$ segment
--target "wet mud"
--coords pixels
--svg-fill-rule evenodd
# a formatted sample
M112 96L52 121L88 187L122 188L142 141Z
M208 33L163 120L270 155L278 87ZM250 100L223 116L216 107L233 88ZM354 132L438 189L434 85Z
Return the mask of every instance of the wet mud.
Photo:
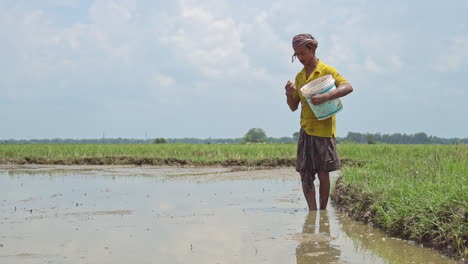
M78 158L56 159L51 159L39 157L24 157L15 159L9 158L0 159L0 164L4 165L83 165L120 166L125 165L148 166L213 166L236 167L264 167L268 168L279 167L286 167L295 166L296 158L271 158L255 160L241 159L230 159L215 161L208 160L204 161L200 160L195 162L188 160L172 158L152 158L125 156L109 156L107 157L94 157ZM367 162L363 161L358 161L346 158L342 158L341 161L342 166L362 167Z
M362 223L355 222L331 206L325 211L308 213L302 193L298 176L293 167L270 170L234 170L226 168L104 166L43 166L30 165L26 166L0 166L0 263L208 263L453 263L457 263L432 250L418 246L406 241L388 237L380 231ZM333 174L334 180L339 175Z
M29 157L16 158L6 158L0 159L0 164L9 165L7 164L22 165L32 164L41 165L135 165L140 166L144 165L157 166L224 166L229 167L236 166L259 167L270 167L293 166L295 163L295 159L279 158L271 158L255 160L243 159L230 159L215 161L206 160L192 161L183 159L169 158L151 158L143 157L121 156L95 157L56 159L52 159L40 157Z

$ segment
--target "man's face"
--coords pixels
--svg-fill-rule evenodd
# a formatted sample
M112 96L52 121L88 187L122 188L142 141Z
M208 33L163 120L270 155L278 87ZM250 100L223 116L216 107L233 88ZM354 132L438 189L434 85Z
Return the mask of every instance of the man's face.
M304 65L311 63L313 61L314 55L315 55L313 50L308 48L304 45L305 46L300 46L295 49L294 48L295 54L300 62Z

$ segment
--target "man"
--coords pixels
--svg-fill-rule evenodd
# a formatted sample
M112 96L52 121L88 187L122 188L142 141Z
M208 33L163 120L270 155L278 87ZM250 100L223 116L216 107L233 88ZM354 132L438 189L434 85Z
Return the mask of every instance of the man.
M310 211L318 210L315 197L315 190L313 182L317 173L320 182L319 193L320 210L325 210L328 202L330 186L329 172L340 169L340 163L336 149L336 119L335 115L323 120L318 120L311 109L306 100L302 95L299 89L307 83L320 77L327 75L332 75L335 81L336 88L324 94L318 94L311 97L312 104L317 105L325 102L331 100L345 96L353 91L352 87L345 78L340 75L336 69L320 61L316 56L316 50L318 46L318 42L309 34L299 34L294 37L292 43L294 51L293 60L296 56L304 66L302 70L296 75L295 83L288 81L285 87L287 99L287 103L292 111L297 110L300 102L301 104L301 127L297 153L296 170L300 173L303 191Z

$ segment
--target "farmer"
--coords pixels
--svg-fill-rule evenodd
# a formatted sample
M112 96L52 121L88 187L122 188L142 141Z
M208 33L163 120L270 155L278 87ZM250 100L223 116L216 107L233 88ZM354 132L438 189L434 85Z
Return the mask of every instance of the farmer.
M317 40L309 34L299 34L294 37L292 41L292 46L294 50L293 61L296 56L305 67L296 75L295 82L288 81L285 87L287 99L287 103L292 111L297 110L300 102L301 104L301 115L300 124L301 126L297 152L296 170L300 173L303 191L310 211L317 210L314 182L315 174L317 174L320 182L319 193L319 202L320 210L325 210L329 199L330 185L329 172L340 169L340 162L337 153L335 135L336 119L335 115L323 120L318 120L312 111L306 100L302 95L299 89L307 83L322 76L328 75L332 75L335 81L336 88L324 94L318 94L311 97L312 104L317 105L327 101L345 96L353 91L352 87L345 78L340 75L336 69L320 61L316 56L316 50L318 46Z

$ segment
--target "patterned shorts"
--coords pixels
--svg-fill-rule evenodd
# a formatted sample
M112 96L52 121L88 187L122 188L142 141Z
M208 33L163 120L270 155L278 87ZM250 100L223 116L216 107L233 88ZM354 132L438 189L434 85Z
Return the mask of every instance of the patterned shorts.
M313 188L313 182L315 178L315 174L320 171L326 171L328 172L338 170L340 169L340 162L336 147L336 139L332 137L331 138L325 137L312 136L305 133L305 131L301 127L297 151L296 169L300 174L302 183L307 185L309 188Z

